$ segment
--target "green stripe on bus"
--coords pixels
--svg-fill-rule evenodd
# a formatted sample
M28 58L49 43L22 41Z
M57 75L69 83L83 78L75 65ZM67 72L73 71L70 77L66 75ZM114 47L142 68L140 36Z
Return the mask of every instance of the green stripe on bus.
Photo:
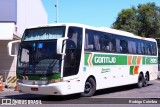
M86 65L90 65L88 63L89 55L91 54L85 54L84 57L84 64Z
M84 64L85 66L89 66L90 64L89 60L90 61L92 61L90 62L94 65L92 66L99 65L128 65L128 58L127 56L129 55L124 56L126 55L119 55L103 54L93 54L92 53L93 57L90 57L91 54L87 54L89 53L85 54L84 55ZM143 64L141 65L152 64L158 64L158 57L152 56L142 56L142 63L140 63L140 65ZM132 59L132 65L136 65L137 60L138 56L137 54L137 56L133 56ZM90 58L92 59L89 59Z
M145 61L146 63L145 59L146 60L144 56L142 58L142 64L145 65L146 64Z
M55 79L61 78L60 77L60 73L56 73L58 74L53 74L50 76L48 76L48 80Z
M48 80L60 78L60 73L56 73L58 74L52 74L49 76L27 76L28 78L28 80ZM17 75L18 80L19 79L23 79L23 76L18 74Z
M17 75L18 80L19 79L23 79L23 76L18 74Z
M40 77L38 76L27 76L28 78L28 80L40 80Z
M136 64L137 56L133 56L132 63L132 65L135 65Z
M130 66L130 75L134 75L134 66Z

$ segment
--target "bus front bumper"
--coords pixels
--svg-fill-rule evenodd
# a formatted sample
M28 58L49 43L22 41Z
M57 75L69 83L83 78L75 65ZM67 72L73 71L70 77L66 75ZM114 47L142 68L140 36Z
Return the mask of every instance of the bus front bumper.
M67 92L68 88L67 84L63 82L58 82L60 83L56 83L45 85L30 85L21 83L17 83L18 87L18 90L23 93L35 94L46 95L65 95L70 94L68 90Z

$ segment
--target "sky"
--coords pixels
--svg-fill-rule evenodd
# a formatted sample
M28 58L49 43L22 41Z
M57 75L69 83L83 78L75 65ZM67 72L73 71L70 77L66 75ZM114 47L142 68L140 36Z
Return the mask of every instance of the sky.
M160 6L160 1L158 0L57 0L58 2L58 23L78 23L85 24L93 26L98 26L111 27L117 17L119 12L123 9L131 8L133 6L137 7L139 3L140 4L145 4L149 2L156 2L154 3L158 6ZM56 0L42 0L42 2L45 8L48 15L48 22L49 24L54 23L56 23L56 7L55 9Z

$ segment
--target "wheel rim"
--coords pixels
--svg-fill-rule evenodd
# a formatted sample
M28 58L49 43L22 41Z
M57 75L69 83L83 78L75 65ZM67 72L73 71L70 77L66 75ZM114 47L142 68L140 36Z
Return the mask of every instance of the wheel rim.
M149 79L147 74L145 77L146 82L148 82Z
M85 87L85 91L83 92L88 93L90 92L92 88L92 84L90 82L86 82Z
M149 80L149 79L148 75L145 75L145 83L143 84L147 85L147 84Z

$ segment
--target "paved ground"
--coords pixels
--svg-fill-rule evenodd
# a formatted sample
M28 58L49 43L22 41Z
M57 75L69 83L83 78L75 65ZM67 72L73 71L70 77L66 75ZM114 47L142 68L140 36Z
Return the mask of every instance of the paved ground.
M55 106L67 106L71 107L76 104L76 106L92 106L99 107L98 105L104 106L107 104L108 107L111 106L116 106L120 107L127 106L136 106L134 104L138 104L136 107L140 104L145 107L148 106L160 106L160 87L160 80L154 80L156 81L151 81L147 87L144 87L140 89L135 87L135 85L131 85L118 87L114 88L110 88L97 91L95 95L93 97L89 98L80 97L77 93L77 95L71 95L63 97L57 96L49 96L39 95L27 94L19 93L18 91L14 91L14 89L4 89L4 91L0 91L0 98L14 99L19 100L19 99L24 100L38 100L42 101L43 104L41 105L39 105L39 107L43 105L46 104L46 107ZM144 105L143 102L144 104L143 100L148 101L150 101L150 103ZM28 107L27 105L23 105L23 107ZM151 104L153 103L157 103L155 102L159 103L159 104ZM131 103L134 103L132 104L128 104Z

